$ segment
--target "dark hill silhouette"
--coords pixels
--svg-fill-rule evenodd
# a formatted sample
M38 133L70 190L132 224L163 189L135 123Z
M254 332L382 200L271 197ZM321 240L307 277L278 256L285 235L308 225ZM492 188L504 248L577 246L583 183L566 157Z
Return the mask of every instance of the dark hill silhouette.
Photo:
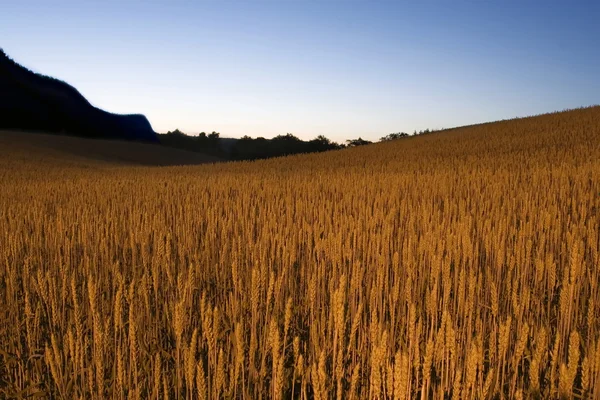
M36 130L52 133L59 133L92 138L106 138L158 142L157 137L146 117L142 115L120 115L107 112L93 106L75 88L60 80L35 73L13 61L0 49L0 129Z

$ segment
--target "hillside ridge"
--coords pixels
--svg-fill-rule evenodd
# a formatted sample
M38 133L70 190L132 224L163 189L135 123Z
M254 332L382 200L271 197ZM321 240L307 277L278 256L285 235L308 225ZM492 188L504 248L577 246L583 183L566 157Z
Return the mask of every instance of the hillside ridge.
M76 88L61 80L31 71L10 58L4 51L0 48L0 88L3 94L0 100L0 129L36 130L51 133L64 133L76 136L157 142L157 137L147 118L140 114L129 114L123 115L107 112L92 105Z

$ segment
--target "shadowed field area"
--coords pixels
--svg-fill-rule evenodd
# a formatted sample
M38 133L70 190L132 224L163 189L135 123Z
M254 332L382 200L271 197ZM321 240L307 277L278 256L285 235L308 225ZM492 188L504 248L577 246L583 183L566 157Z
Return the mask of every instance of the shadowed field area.
M90 139L68 136L61 136L38 133L7 131L0 130L0 165L17 161L68 164L99 164L161 166L202 164L221 161L216 157L197 153L184 150L169 148L156 144L122 141L116 140Z

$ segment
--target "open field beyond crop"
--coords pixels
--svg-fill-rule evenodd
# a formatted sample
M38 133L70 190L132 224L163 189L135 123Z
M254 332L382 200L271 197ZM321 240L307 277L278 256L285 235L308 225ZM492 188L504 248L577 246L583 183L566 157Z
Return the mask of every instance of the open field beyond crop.
M146 167L87 159L82 155L45 155L43 146L21 150L0 146L0 398L35 396L57 399L218 398L410 399L600 398L600 107L450 130L352 149L252 162L176 167Z

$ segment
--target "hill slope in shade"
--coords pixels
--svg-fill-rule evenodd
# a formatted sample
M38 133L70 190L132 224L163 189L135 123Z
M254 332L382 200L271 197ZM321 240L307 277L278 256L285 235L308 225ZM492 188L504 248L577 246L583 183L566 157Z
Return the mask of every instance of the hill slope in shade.
M169 148L155 144L116 140L93 140L77 137L25 132L0 131L0 166L7 164L23 163L33 166L40 164L47 166L60 166L65 164L76 165L104 164L111 165L135 165L158 166L199 164L221 161L216 157L178 149Z
M157 142L156 135L146 117L142 115L120 115L107 112L93 106L73 87L62 81L35 73L13 61L0 48L0 129L18 129L43 131L53 133L65 133L76 136Z

